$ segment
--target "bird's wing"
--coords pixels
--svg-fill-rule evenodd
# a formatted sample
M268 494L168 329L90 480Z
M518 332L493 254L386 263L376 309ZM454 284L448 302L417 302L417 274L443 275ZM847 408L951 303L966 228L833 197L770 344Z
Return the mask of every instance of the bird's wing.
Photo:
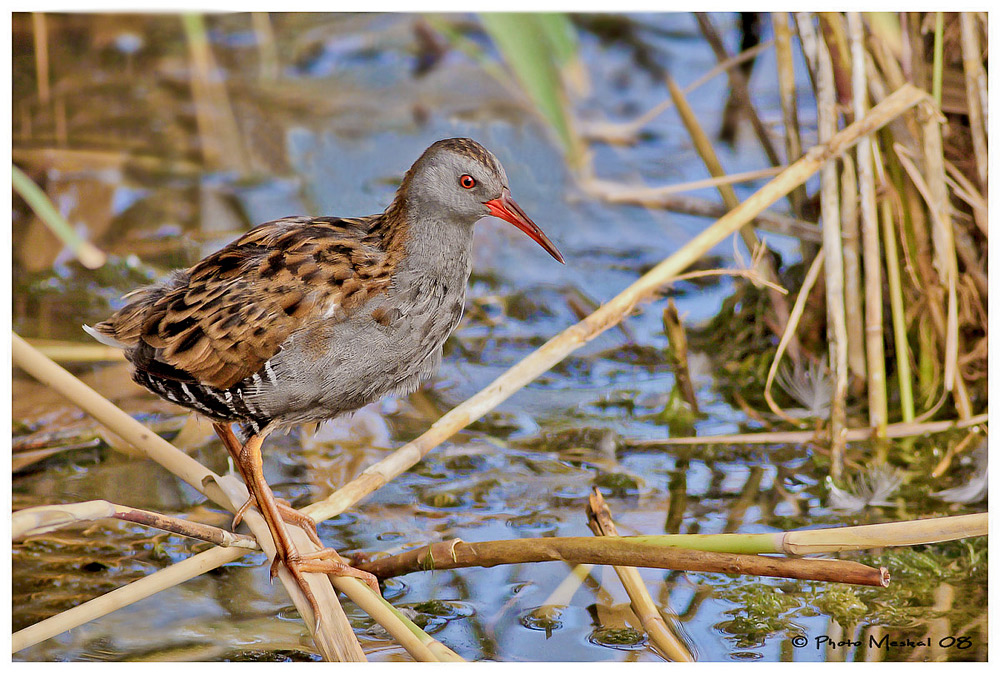
M294 332L316 320L341 321L368 298L389 288L391 264L372 224L378 216L357 219L287 218L264 224L185 271L176 273L162 284L135 291L125 307L93 329L133 350L129 356L137 368L168 378L195 381L225 390L262 369Z

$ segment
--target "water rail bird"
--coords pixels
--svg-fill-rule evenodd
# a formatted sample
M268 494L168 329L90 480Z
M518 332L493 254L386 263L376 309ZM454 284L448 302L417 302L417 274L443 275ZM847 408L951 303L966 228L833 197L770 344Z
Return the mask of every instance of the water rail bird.
M440 366L443 344L461 319L471 262L474 223L490 214L521 229L560 263L564 257L511 197L505 170L493 154L472 139L453 138L434 142L407 171L391 203L382 213L365 217L287 217L263 224L186 270L175 271L165 280L125 295L125 305L107 320L84 328L100 342L122 349L132 366L132 378L152 393L210 418L250 492L250 500L237 512L234 527L251 504L261 510L277 549L270 574L284 563L316 610L316 601L301 574L311 572L359 577L378 590L374 577L351 567L340 555L320 543L312 520L275 497L264 479L261 446L268 433L297 424L323 421L360 408L386 395L412 392ZM299 554L285 529L285 522L301 525L323 550ZM232 429L238 423L242 440Z

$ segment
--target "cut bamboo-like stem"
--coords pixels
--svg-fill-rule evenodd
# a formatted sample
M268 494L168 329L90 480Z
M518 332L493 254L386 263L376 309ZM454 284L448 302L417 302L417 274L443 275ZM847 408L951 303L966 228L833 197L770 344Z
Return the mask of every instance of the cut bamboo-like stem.
M825 162L835 158L857 142L861 137L878 129L926 97L925 93L909 85L904 85L861 118L838 133L825 144L812 148L800 159L727 214L699 234L681 249L660 263L582 321L566 329L511 368L485 388L443 416L422 435L364 471L360 476L323 500L302 510L318 521L333 517L411 467L436 446L464 427L478 419L571 353L622 320L636 304L648 298L724 238L732 234L758 214L806 180Z
M653 643L672 661L693 662L694 658L690 651L665 621L660 611L660 607L655 603L636 568L629 566L615 566L614 569L630 599L632 608ZM588 525L596 536L619 536L610 511L599 490L595 487L589 499L588 510ZM669 611L669 606L663 609Z
M581 538L577 537L503 540L474 543L453 540L366 562L357 566L382 578L429 570L442 570L478 566L491 567L496 565L553 561L600 564L614 566L631 566L699 572L752 575L835 582L885 587L888 583L888 571L849 561L828 559L794 559L746 554L723 553L682 548L655 539L664 537L642 537Z

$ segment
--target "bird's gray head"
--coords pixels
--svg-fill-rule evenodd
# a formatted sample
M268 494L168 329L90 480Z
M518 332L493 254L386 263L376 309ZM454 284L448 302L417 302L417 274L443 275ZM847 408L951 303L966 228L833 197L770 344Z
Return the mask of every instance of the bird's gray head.
M492 153L477 142L467 138L451 138L437 141L426 150L407 173L397 197L405 200L407 209L415 212L434 213L441 219L470 227L486 215L494 215L513 224L538 243L558 261L563 262L562 256L548 238L530 219L511 197L504 168Z

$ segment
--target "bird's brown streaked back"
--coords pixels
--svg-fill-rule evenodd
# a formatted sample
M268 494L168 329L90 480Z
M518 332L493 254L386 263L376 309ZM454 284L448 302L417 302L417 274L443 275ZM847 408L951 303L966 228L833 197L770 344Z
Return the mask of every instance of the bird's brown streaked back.
M236 241L160 285L133 293L128 304L107 320L94 326L98 332L135 350L134 365L151 373L177 379L185 376L218 389L228 389L256 372L279 351L282 343L312 315L331 320L346 317L372 297L387 290L394 268L403 254L404 231L400 227L386 227L382 215L351 219L291 217L260 225Z

